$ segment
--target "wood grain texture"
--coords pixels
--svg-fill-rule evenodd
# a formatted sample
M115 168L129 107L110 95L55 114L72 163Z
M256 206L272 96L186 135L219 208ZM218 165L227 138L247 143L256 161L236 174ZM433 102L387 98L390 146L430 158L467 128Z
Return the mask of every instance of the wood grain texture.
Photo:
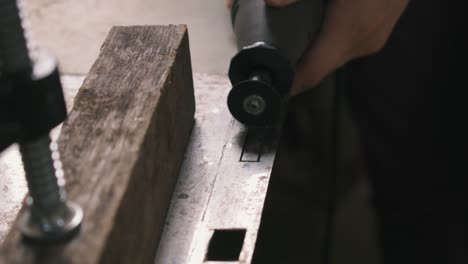
M137 26L112 28L102 48L99 56L88 75L75 100L74 107L63 127L58 141L62 158L69 198L83 206L85 217L81 232L74 240L59 246L33 247L23 243L18 228L13 228L8 235L0 252L0 263L150 263L154 256L171 196L180 168L193 123L195 106L187 30L185 26Z

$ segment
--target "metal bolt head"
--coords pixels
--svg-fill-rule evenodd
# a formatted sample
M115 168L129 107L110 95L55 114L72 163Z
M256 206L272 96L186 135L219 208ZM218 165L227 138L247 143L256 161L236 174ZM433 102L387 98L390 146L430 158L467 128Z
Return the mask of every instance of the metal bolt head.
M243 104L243 109L248 113L255 116L259 115L263 113L266 107L266 103L264 99L260 96L255 94L251 95L250 95L244 99Z
M60 242L68 239L75 235L80 228L83 217L83 212L80 206L72 202L68 201L61 204L60 207L53 210L47 213L42 209L36 208L33 203L29 202L30 207L21 214L19 221L20 228L25 239L32 242Z

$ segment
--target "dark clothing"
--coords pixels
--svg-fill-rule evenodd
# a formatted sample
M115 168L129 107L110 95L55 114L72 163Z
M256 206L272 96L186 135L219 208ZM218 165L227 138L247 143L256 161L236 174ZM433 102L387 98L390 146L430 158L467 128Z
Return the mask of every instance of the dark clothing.
M464 54L467 47L465 26L462 20L464 16L463 1L413 0L410 4L397 25L385 48L376 55L353 61L344 68L344 86L347 102L351 107L353 118L358 128L372 189L373 206L377 215L381 253L384 264L468 264L467 225L468 186L467 109L468 103L466 78L468 71ZM330 219L327 215L330 196L336 197L337 212L355 185L361 181L360 151L355 136L354 126L346 115L340 129L340 171L336 187L329 180L333 175L333 125L332 83L327 80L319 87L290 100L289 109L267 196L253 263L321 263L324 227ZM352 208L344 218L343 212L335 218L335 233L331 250L339 263L375 263L372 250L359 236L368 236L360 225L363 219L353 215L358 208ZM337 239L348 239L345 249L336 247ZM351 252L358 251L354 259L345 259Z
M360 132L373 190L374 204L377 212L384 263L464 263L468 263L467 199L468 187L467 182L468 174L466 169L468 160L466 139L468 135L466 128L468 117L466 109L468 104L466 76L468 72L464 55L468 47L465 40L467 36L462 19L461 1L422 0L412 1L397 25L385 49L376 55L355 61L349 64L346 75L347 95Z

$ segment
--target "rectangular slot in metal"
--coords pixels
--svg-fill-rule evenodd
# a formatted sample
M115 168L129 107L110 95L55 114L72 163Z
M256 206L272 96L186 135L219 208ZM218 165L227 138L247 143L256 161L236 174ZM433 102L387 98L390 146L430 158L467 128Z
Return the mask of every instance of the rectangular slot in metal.
M244 142L239 162L259 162L261 161L261 157L264 145L264 134L257 131L252 131L254 130L249 129L246 133L244 140Z
M208 250L206 256L205 261L238 261L239 259L240 253L242 250L245 237L246 233L246 229L216 229L213 234L209 243Z

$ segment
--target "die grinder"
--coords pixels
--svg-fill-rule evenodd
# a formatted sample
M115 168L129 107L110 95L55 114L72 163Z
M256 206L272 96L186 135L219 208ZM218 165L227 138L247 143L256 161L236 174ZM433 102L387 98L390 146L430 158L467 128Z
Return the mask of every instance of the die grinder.
M227 103L231 114L240 122L248 126L256 126L265 127L278 125L287 103L288 96L294 75L294 68L309 45L316 35L321 25L323 9L323 0L302 0L285 7L268 7L263 0L234 0L231 10L231 19L239 51L231 60L228 75L233 86L228 96Z

